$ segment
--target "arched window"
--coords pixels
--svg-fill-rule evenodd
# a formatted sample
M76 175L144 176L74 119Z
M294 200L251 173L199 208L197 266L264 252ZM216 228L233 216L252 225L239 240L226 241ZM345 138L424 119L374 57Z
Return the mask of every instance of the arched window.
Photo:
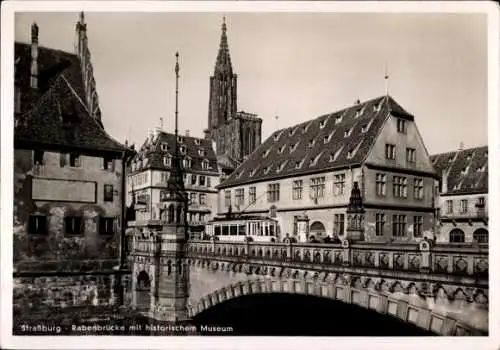
M316 221L312 223L310 227L310 235L316 237L314 238L322 237L326 235L326 230L324 225L320 221Z
M488 243L488 232L487 230L483 228L480 228L473 232L473 241L476 243Z
M150 288L150 280L148 274L144 271L142 271L138 274L137 279L137 290L149 290Z
M276 217L276 213L277 207L274 205L273 204L270 208L270 216L271 218L275 218Z
M452 243L464 243L465 241L465 236L464 232L460 229L453 229L449 234L449 241Z
M177 207L176 217L176 221L177 223L181 223L182 217L182 207L180 206Z

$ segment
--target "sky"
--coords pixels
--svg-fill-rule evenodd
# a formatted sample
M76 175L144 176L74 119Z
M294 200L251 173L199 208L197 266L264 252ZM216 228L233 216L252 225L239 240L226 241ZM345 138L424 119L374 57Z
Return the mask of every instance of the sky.
M201 137L208 123L209 78L213 73L220 40L222 17L226 17L228 40L234 72L238 75L238 109L257 114L263 119L262 140L279 128L286 127L353 105L356 99L363 101L384 95L386 90L384 75L387 66L389 93L402 107L413 115L429 153L433 154L457 149L462 142L465 148L487 145L487 19L485 14L381 13L152 13L122 13L86 12L87 32L103 122L108 133L118 140L142 144L149 130L160 125L160 118L164 119L163 130L174 131L175 74L175 51L180 52L179 104L179 131L190 130L190 135ZM42 46L73 52L78 13L42 12L36 13L17 13L15 19L15 41L30 42L30 25L36 20L39 27L39 41Z

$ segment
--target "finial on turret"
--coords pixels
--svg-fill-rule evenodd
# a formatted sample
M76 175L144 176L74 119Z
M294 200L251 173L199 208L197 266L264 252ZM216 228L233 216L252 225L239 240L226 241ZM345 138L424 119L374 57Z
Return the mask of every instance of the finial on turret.
M179 54L177 51L175 55L176 57L176 63L175 68L175 72L178 76L179 70L179 64L178 60Z
M39 28L36 22L33 22L32 26L31 27L31 38L32 42L38 42Z
M225 16L223 16L222 29L223 32L225 33L227 29L226 25Z

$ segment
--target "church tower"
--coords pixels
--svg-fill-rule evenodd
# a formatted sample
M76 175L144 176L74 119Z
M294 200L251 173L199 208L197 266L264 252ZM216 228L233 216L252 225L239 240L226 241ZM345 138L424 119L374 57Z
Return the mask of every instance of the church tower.
M215 146L216 155L220 158L222 163L227 164L231 164L231 168L236 168L251 152L260 145L261 139L261 128L262 120L257 115L241 111L237 113L237 76L233 71L228 44L227 33L227 29L225 18L223 18L221 37L213 76L210 77L210 89L208 119L208 127L205 131L205 137L212 140Z
M217 128L235 117L237 109L237 75L233 73L227 37L227 29L224 17L223 19L221 38L214 71L214 75L210 77L210 89L209 110L208 125L209 129L213 128Z

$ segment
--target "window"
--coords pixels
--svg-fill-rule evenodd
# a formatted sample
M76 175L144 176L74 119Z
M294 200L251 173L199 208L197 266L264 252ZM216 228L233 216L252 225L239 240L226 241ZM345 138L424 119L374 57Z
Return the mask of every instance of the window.
M161 149L162 151L166 151L168 150L168 146L167 143L163 142L161 144Z
M108 184L104 185L104 202L113 202L113 185L109 185Z
M207 203L207 195L204 193L200 193L199 196L199 204L202 205L206 205Z
M393 236L397 237L401 237L405 236L406 224L406 215L393 215Z
M423 179L414 179L414 198L417 199L422 199L423 197Z
M406 120L398 118L397 121L397 131L400 133L406 133L407 128L406 121Z
M453 212L453 202L452 200L448 200L446 201L447 207L447 212L448 214L452 214Z
M205 154L204 149L198 149L198 155L200 156L204 156Z
M385 218L385 214L378 214L377 212L376 217L376 236L383 236L384 234Z
M46 234L47 232L47 217L43 215L30 215L29 218L28 228L28 232L31 234Z
M83 222L81 217L65 217L64 219L65 233L68 234L81 234L83 231Z
M338 236L342 236L344 233L344 214L335 214L334 219L334 234Z
M34 153L33 164L36 165L43 165L44 163L44 152L39 150L35 150Z
M192 174L191 177L191 185L196 185L197 180L197 176L196 174Z
M488 232L486 229L480 228L473 232L473 241L476 243L488 243Z
M206 179L206 185L207 187L211 187L211 177L207 176Z
M253 186L249 188L249 204L252 204L256 202L256 187Z
M202 163L202 169L204 170L208 170L209 168L209 162L206 160L205 159Z
M183 166L186 168L190 168L191 166L191 159L189 158L185 158L183 161Z
M69 165L72 167L80 167L80 156L78 154L72 153L70 155L70 161Z
M415 163L416 161L416 150L413 148L406 148L406 159L408 163Z
M413 231L414 238L415 237L421 237L423 232L423 217L421 216L414 216Z
M195 145L198 145L198 147L201 143L199 139L195 139L194 141Z
M184 142L184 138L182 136L178 136L178 141L179 143L183 143Z
M170 156L165 157L163 158L164 164L165 166L170 167L171 165L171 161L172 157Z
M462 213L463 214L468 212L468 200L464 199L460 201L460 213Z
M99 220L99 230L100 234L107 235L112 235L114 232L114 218L110 218L102 217Z
M104 170L108 170L113 171L114 169L114 159L105 157L103 159L103 168Z
M195 205L197 204L197 194L195 193L190 193L190 204Z
M386 144L385 147L385 155L386 159L391 160L395 160L395 145L391 144Z
M322 130L326 124L326 120L322 120L320 123L320 125L319 125Z
M407 177L395 176L393 178L393 196L397 198L406 198L407 196Z
M459 229L453 229L449 234L449 241L452 243L464 243L465 241L465 235L463 231Z
M312 199L324 197L325 187L325 177L315 177L317 178L312 178L310 184L310 195Z
M334 180L334 195L342 195L344 194L345 184L345 174L338 174L340 175L335 175Z
M236 205L239 206L244 204L244 189L236 189L235 197L236 201Z
M206 176L200 175L199 176L199 186L205 186L206 184Z
M181 154L185 154L186 152L186 148L185 146L181 146L180 145L179 150Z
M279 201L280 197L280 184L278 183L274 183L272 184L268 184L267 197L268 195L268 202L274 202Z
M344 131L344 137L349 137L351 135L353 128L351 128Z
M231 206L231 190L225 190L225 207L227 207Z
M385 174L377 173L376 176L376 194L381 196L385 196L386 194L386 176Z
M485 205L485 197L480 197L477 199L477 203L476 206L480 207L484 207Z
M293 181L292 192L292 197L294 200L298 200L302 199L302 194L303 180L295 180L297 181Z

